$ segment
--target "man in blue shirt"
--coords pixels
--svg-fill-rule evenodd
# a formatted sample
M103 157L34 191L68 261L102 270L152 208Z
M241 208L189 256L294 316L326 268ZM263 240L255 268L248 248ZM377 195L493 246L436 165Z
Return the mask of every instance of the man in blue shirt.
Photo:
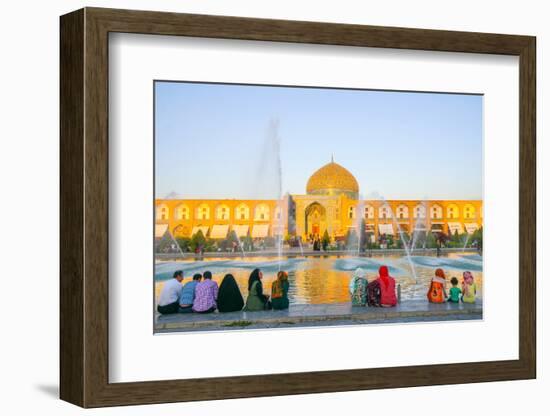
M195 288L202 278L202 275L199 273L195 273L192 281L186 283L183 288L179 301L179 313L189 313L193 312L192 307L194 302L195 296Z

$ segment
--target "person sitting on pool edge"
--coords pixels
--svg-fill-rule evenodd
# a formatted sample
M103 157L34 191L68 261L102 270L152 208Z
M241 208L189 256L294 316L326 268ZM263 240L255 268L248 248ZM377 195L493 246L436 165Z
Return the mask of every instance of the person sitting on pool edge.
M388 267L384 265L379 267L379 276L377 279L380 284L380 306L385 307L392 307L396 306L397 302L396 290L395 279L389 275Z
M244 311L257 311L268 310L272 308L271 302L269 300L269 296L263 295L263 288L261 280L263 277L263 273L258 269L254 269L250 275L248 283L248 295L245 306Z
M472 273L466 270L463 274L462 293L463 291L462 301L465 303L475 303L476 298L477 288Z
M447 300L449 302L455 303L459 303L462 292L460 288L458 288L458 280L456 277L452 277L450 281L452 286L449 292L449 296Z
M284 271L279 271L277 274L277 279L272 283L271 294L271 300L272 306L274 310L280 310L289 309L288 289L289 291L288 273Z
M221 283L219 289L217 303L219 313L220 312L230 312L241 311L244 305L244 301L236 281L232 274L226 274Z
M446 283L444 270L438 267L435 271L435 276L432 278L427 295L427 297L430 303L444 303L447 297L445 286Z
M158 300L157 311L162 314L173 314L178 312L179 306L179 300L183 287L181 283L183 279L183 271L178 270L173 273L173 278L165 282L161 292Z
M368 282L366 278L366 274L362 268L357 268L354 272L350 280L349 287L350 297L351 295L352 306L365 306L367 302L367 294L366 296Z
M179 306L178 313L192 313L193 311L192 309L195 298L195 291L197 284L201 281L202 277L201 273L197 273L193 275L193 279L185 284L181 293L179 301Z
M194 312L201 313L209 313L213 312L217 309L218 287L217 283L212 280L212 273L209 271L204 271L203 276L204 280L197 284L195 291L195 297L192 309Z

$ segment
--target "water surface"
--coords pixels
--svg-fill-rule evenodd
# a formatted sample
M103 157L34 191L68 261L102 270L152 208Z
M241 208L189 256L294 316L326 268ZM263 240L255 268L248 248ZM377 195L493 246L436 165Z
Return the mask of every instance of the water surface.
M269 294L271 286L279 268L288 272L290 285L289 298L291 304L320 304L350 302L348 286L354 270L360 266L365 271L369 281L377 277L378 268L382 265L388 265L391 274L402 287L402 300L411 299L425 299L430 280L436 268L443 268L449 280L454 276L461 282L463 272L467 270L473 273L478 290L478 296L481 297L483 281L482 257L476 254L451 253L440 257L415 255L411 257L417 276L417 281L413 276L407 257L392 254L369 257L344 256L298 257L283 258L281 261L276 257L211 258L200 260L189 259L180 261L157 262L155 266L155 299L157 299L164 282L172 277L174 270L184 270L185 283L197 272L201 273L209 269L213 274L213 280L220 283L226 273L233 274L245 299L247 294L247 280L252 270L257 267L263 271L264 293ZM451 288L449 282L447 289Z

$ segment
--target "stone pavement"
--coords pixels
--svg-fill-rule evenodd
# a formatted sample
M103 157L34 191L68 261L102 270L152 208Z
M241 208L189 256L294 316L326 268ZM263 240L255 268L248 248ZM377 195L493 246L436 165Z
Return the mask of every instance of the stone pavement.
M482 301L478 300L475 304L454 303L432 304L424 300L407 300L392 308L352 307L350 303L310 305L291 305L288 310L278 311L267 311L249 312L243 311L227 313L191 314L155 315L155 332L208 331L223 329L250 329L279 327L289 325L294 327L356 324L363 323L381 323L452 320L463 319L482 319Z

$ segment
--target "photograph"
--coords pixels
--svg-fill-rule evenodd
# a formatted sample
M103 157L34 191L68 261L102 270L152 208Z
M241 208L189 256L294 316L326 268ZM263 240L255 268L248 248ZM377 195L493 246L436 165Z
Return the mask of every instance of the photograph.
M29 335L15 346L51 338L50 348L14 361L8 379L29 378L21 369L30 361L37 376L8 403L15 409L26 403L47 409L46 401L27 400L32 390L72 414L82 408L133 411L186 408L193 413L242 414L247 402L254 413L260 400L269 414L318 410L330 414L365 404L387 414L389 393L395 412L414 413L414 403L431 403L421 411L463 413L464 405L448 406L457 397L474 397L476 409L518 413L517 390L537 405L547 386L540 382L541 301L541 237L547 234L540 220L541 154L537 141L537 103L541 96L541 50L548 25L528 7L507 10L495 24L494 7L479 11L470 23L464 14L437 13L438 8L374 7L350 9L340 3L330 13L295 3L287 10L256 10L257 1L248 8L141 7L131 10L92 6L41 14L44 37L22 33L34 47L20 49L35 60L48 52L52 82L34 82L33 91L44 89L44 103L53 92L60 105L40 105L38 113L56 125L14 118L16 130L32 126L36 144L7 135L23 152L22 167L31 180L23 187L9 164L13 186L30 200L20 199L9 218L13 229L6 231L18 253L7 261L20 269L28 254L18 218L32 218L39 201L49 201L55 220L44 222L44 235L53 239L36 263L50 265L58 284L38 276L52 307L44 309L35 332L17 315L7 319ZM43 163L52 161L51 186L36 183L47 176ZM12 82L14 109L21 100L21 82ZM11 297L9 310L21 312L21 297ZM53 32L52 18L59 18L58 34ZM56 147L42 133L59 138Z
M154 185L155 193L153 294L154 298L154 333L271 329L309 327L483 320L483 95L416 91L395 91L284 85L260 85L154 80Z

